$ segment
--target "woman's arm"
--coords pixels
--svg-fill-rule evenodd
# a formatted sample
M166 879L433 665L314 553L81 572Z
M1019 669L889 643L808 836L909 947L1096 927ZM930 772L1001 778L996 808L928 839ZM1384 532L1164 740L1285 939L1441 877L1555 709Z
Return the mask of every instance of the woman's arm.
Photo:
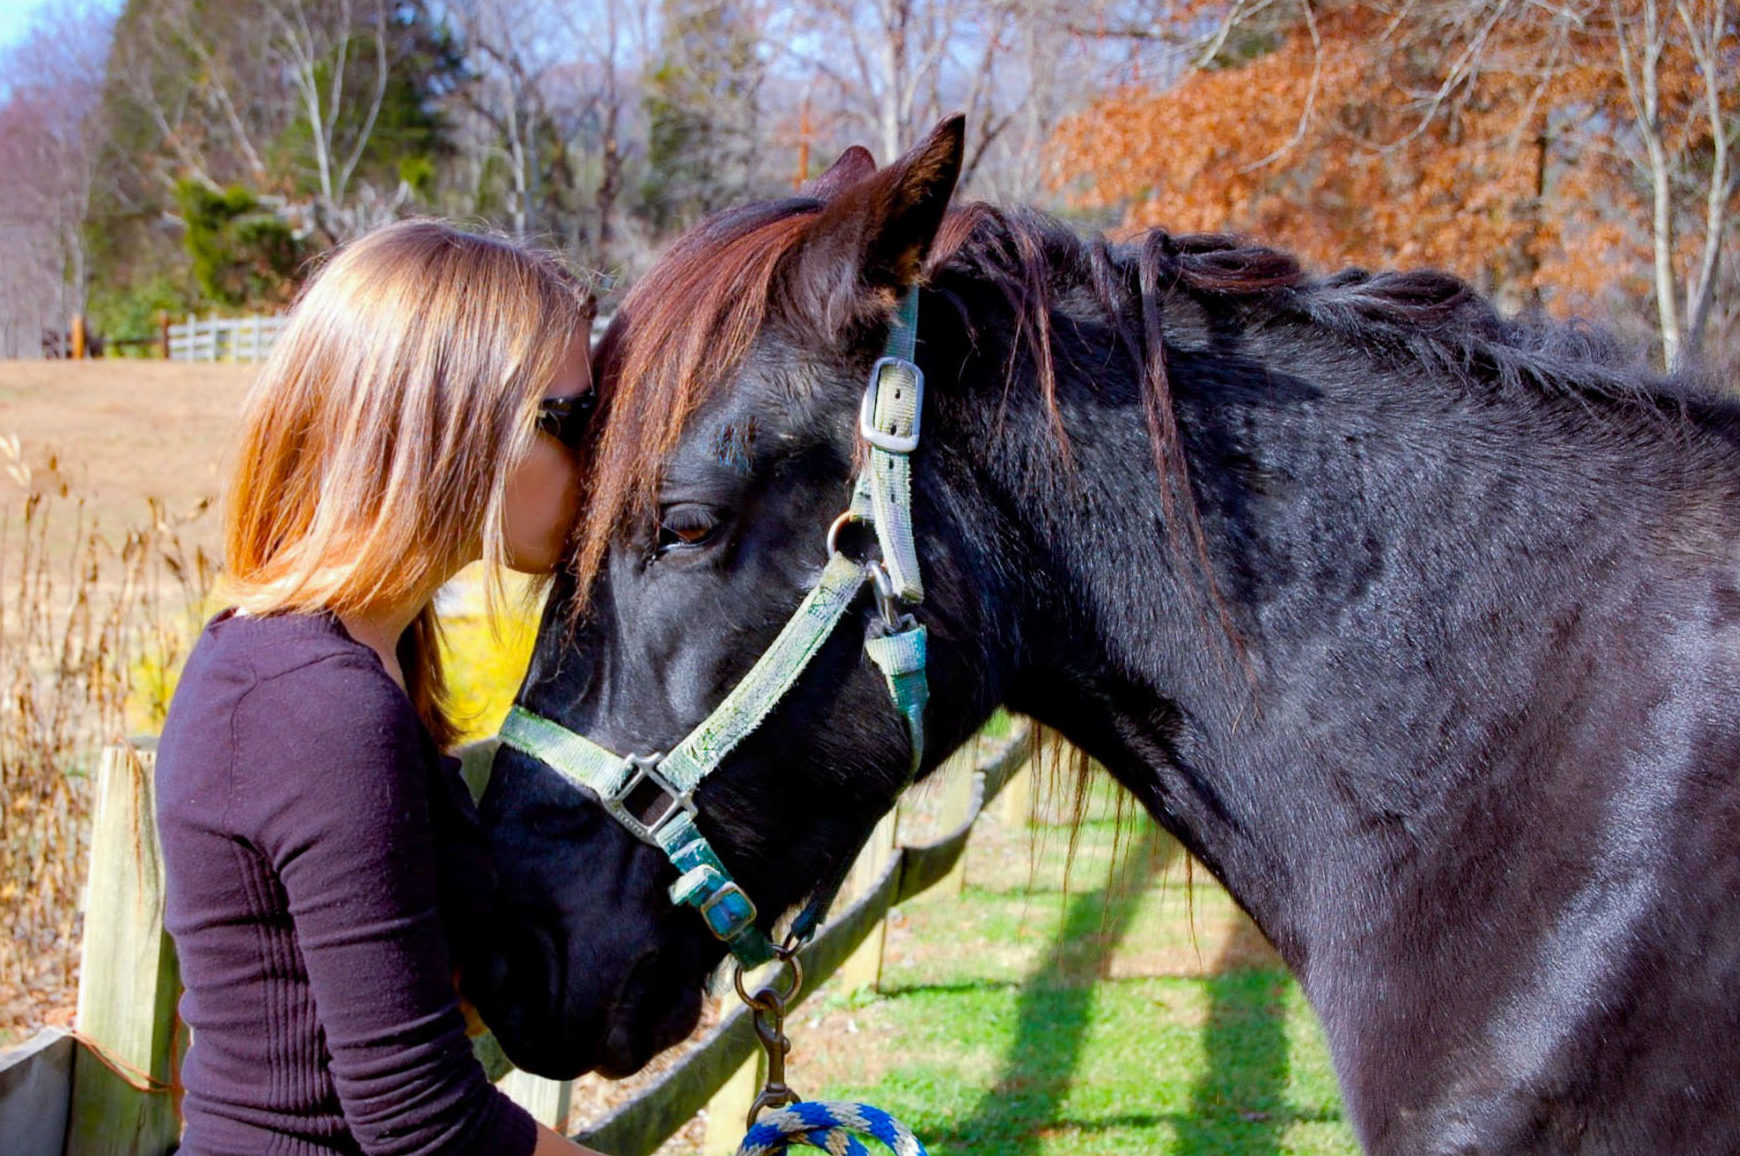
M527 1114L487 1082L467 1039L452 982L448 948L437 907L436 869L423 739L408 701L377 665L362 657L343 653L285 672L254 688L239 708L235 803L257 813L257 836L284 889L341 1107L353 1138L369 1156L529 1156L537 1141L536 1126Z

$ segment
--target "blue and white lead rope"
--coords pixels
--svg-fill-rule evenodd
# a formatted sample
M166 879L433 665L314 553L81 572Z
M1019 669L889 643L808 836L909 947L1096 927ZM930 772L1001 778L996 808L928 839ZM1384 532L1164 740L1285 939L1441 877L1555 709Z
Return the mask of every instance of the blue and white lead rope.
M766 1113L745 1137L736 1156L779 1156L795 1145L808 1145L836 1156L869 1156L868 1151L852 1132L875 1138L896 1156L928 1156L927 1150L908 1128L883 1111L862 1103L805 1101Z

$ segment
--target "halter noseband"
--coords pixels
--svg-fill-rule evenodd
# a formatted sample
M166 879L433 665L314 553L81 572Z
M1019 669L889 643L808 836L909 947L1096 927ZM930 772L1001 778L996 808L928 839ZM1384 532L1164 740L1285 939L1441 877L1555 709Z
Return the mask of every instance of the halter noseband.
M773 957L773 944L756 925L758 911L695 825L694 792L738 744L763 722L815 657L866 582L874 586L880 620L864 651L883 673L893 703L906 722L912 752L909 777L922 761L928 685L925 670L925 628L900 608L921 602L923 593L913 537L910 456L918 444L925 379L914 362L918 293L915 286L902 297L882 356L874 365L860 411L859 432L869 448L866 468L858 475L849 507L828 534L829 560L819 580L769 647L717 708L666 755L618 755L556 722L514 704L501 728L501 742L543 762L597 797L604 809L635 837L662 850L681 874L669 890L672 902L693 906L741 964L752 967ZM851 521L873 525L882 557L865 564L837 550L838 530ZM818 889L792 926L792 937L803 942L814 932L839 886L837 881Z

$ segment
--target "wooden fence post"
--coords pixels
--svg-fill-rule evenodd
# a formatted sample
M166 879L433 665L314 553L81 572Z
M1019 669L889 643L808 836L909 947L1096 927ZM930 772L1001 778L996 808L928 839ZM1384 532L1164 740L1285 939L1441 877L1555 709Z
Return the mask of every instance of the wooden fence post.
M496 1084L511 1099L522 1107L540 1123L559 1131L566 1127L571 1101L572 1087L570 1082L547 1079L515 1068Z
M977 776L977 740L962 746L935 774L946 776L942 784L941 829L950 833L969 819L974 800ZM967 857L971 844L971 838L954 865L938 884L945 892L958 895L965 889Z
M180 975L171 941L163 926L163 868L155 831L153 780L155 755L123 746L104 749L97 778L76 1022L79 1033L113 1065L129 1073L125 1078L83 1046L75 1057L66 1156L161 1156L175 1145L180 1132L172 1086Z
M839 909L872 888L883 872L895 851L895 841L900 807L898 803L877 825L854 865L835 907ZM881 920L841 966L838 973L843 990L850 992L865 988L876 989L880 983L886 934L886 920Z
M1037 749L1032 758L1011 777L995 801L999 819L1011 828L1024 829L1032 822L1034 807L1034 775L1039 756Z
M84 360L87 355L87 338L85 317L81 312L73 315L71 320L70 341L71 345L69 357L78 360Z
M728 1079L708 1103L704 1138L701 1149L702 1156L730 1156L737 1151L745 1132L745 1122L749 1111L761 1089L766 1073L766 1054L757 1048Z
M158 314L158 350L161 358L168 361L171 357L171 347L170 324L169 316L166 310L160 310Z

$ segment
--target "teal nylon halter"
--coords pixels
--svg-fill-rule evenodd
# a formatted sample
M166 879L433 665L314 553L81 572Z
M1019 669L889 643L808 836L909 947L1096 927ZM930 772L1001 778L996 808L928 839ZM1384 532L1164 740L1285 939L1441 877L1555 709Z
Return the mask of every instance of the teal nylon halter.
M865 642L865 653L883 673L893 703L906 722L912 752L909 774L915 774L922 760L928 684L925 671L925 628L899 609L923 597L913 535L909 457L918 444L924 387L923 375L914 362L918 292L913 287L899 304L882 357L874 365L860 411L859 433L870 448L849 507L828 535L829 560L820 577L778 636L721 704L665 756L618 755L560 724L514 704L501 728L501 742L545 763L597 797L606 810L635 837L661 849L681 873L669 894L675 904L693 906L742 965L752 966L773 958L773 944L756 925L758 911L695 825L694 790L767 716L802 675L867 582L875 588L882 632ZM849 521L873 525L882 558L865 564L836 550L836 530ZM831 888L818 890L792 927L799 941L811 935L833 897Z

